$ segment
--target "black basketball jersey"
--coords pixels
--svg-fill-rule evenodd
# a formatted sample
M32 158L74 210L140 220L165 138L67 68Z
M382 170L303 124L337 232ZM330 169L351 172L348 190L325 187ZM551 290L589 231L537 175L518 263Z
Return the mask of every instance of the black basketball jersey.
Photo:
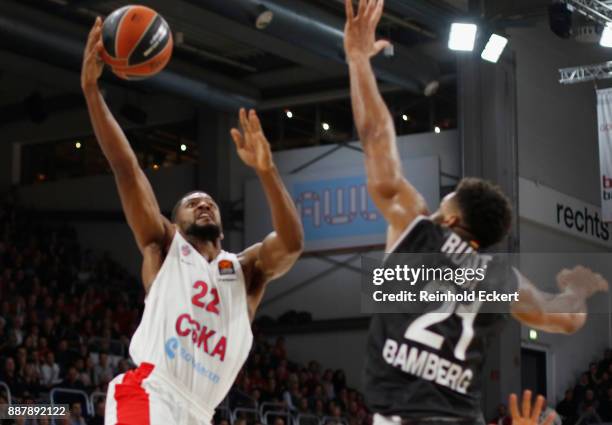
M373 316L369 330L365 376L365 389L367 402L372 411L387 416L397 415L409 418L427 418L442 417L463 418L476 421L480 418L481 374L489 341L501 328L508 315L500 313L483 313L478 303L454 303L445 306L444 313L434 304L427 313L378 314ZM429 218L421 216L412 223L393 249L392 253L440 253L443 246L450 238L459 238L457 234L432 222ZM492 289L507 292L516 291L517 279L507 264L501 264L493 260L481 283ZM436 255L423 258L443 258ZM442 264L430 264L427 266L439 266ZM461 240L465 245L470 242Z

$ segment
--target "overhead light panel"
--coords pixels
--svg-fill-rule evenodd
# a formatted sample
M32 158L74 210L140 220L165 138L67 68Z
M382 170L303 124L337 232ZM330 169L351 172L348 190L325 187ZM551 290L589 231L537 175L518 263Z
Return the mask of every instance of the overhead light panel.
M504 37L500 36L496 34L492 34L487 43L484 49L481 54L481 58L485 60L493 63L497 63L506 46L508 43L508 39Z
M263 5L259 5L257 9L257 15L255 19L255 25L258 30L263 30L267 29L272 22L274 18L274 13Z
M459 51L473 51L478 27L474 24L464 23L453 23L451 27L448 45L449 49Z
M612 26L609 22L604 28L601 37L600 41L600 45L604 47L612 47Z

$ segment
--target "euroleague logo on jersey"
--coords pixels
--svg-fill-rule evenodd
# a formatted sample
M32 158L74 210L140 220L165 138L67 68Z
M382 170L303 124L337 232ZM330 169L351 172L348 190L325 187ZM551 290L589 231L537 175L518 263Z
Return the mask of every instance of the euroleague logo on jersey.
M181 246L181 252L183 256L187 256L191 254L191 249L188 244L187 246L186 244Z
M221 275L230 275L235 274L235 270L232 261L228 260L220 260L218 264L218 268L220 276Z

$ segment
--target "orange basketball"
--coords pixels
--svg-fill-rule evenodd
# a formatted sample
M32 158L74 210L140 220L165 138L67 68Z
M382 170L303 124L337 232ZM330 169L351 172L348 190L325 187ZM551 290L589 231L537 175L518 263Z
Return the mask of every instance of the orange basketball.
M154 75L161 71L167 64L172 54L173 43L171 31L166 21L155 11L147 7L139 5L129 5L113 11L104 21L102 31L103 50L101 54L102 60L111 67L114 73L122 79L143 79Z

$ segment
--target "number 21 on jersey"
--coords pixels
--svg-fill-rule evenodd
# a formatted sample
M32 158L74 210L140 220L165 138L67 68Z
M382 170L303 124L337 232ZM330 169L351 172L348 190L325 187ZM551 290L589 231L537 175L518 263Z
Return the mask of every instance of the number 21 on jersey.
M405 332L404 337L408 339L438 350L442 347L444 340L444 336L432 331L427 328L447 320L453 316L458 316L461 320L462 331L454 349L454 355L457 360L464 361L466 358L466 352L474 336L474 331L473 324L481 305L480 300L467 305L460 304L456 306L456 302L446 302L433 312L425 313L410 323Z

